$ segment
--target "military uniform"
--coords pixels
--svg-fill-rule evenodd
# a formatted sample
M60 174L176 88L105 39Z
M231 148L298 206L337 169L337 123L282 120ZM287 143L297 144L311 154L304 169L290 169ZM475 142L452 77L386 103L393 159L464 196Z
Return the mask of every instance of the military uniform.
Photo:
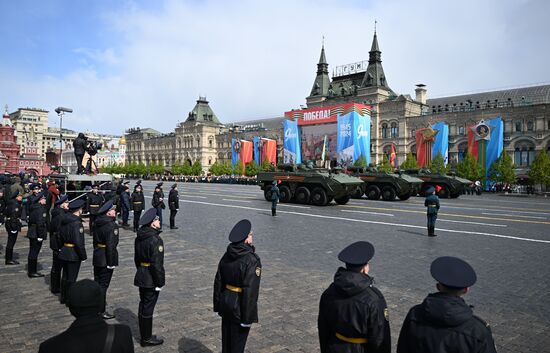
M438 196L434 194L435 190L434 186L427 189L428 195L425 200L425 205L427 208L427 222L428 236L435 236L435 226L438 212L440 205Z
M175 217L179 209L179 197L177 188L177 184L173 184L171 189L169 193L169 198L168 203L169 201L170 217L170 229L177 229L179 228L175 226Z
M11 192L11 199L7 202L6 207L4 211L5 217L5 227L7 232L8 238L6 248L5 261L6 265L15 265L20 263L14 260L13 259L13 249L17 239L18 234L21 230L21 226L22 226L20 218L21 218L22 209L21 200L17 199L19 195L19 191L15 190L14 192Z
M52 265L50 275L50 289L52 293L56 294L60 292L61 284L62 262L58 257L59 256L59 252L63 245L60 239L59 234L61 223L63 218L69 209L65 209L60 206L66 202L68 207L68 195L63 195L55 203L55 207L51 213L51 220L49 229L50 235L49 241L52 252Z
M214 283L213 298L214 311L222 318L222 353L240 353L244 351L251 325L258 322L258 313L257 306L262 268L260 259L253 246L245 243L251 229L251 223L247 220L242 220L235 225L229 236L230 243L219 263Z
M406 317L402 326L397 347L397 353L453 353L457 352L466 353L497 353L489 325L480 318L474 315L473 311L457 293L465 294L467 288L474 284L476 280L476 274L472 267L463 260L452 257L440 257L431 264L431 274L438 282L438 288L441 292L428 295L422 303L412 308Z
M276 216L276 209L278 201L279 201L280 193L276 180L275 182L274 180L272 185L271 192L271 198L272 204L271 208L272 212L272 216Z
M46 223L47 211L45 204L46 199L43 191L30 197L29 204L29 226L27 234L29 241L28 266L28 278L42 277L45 276L41 273L37 272L37 259L42 246L43 240L47 239L47 227ZM33 186L33 190L38 190L42 187L39 185Z
M113 273L115 267L118 266L118 253L117 248L119 241L119 229L116 220L116 212L114 218L105 214L114 207L112 201L107 201L98 212L98 216L96 219L96 227L93 240L94 251L93 255L94 279L100 286L103 298L103 303L101 312L104 319L111 319L115 316L106 312L106 295Z
M121 206L122 220L122 226L126 227L129 226L128 221L131 208L129 189L130 188L126 185L125 185L120 197Z
M69 353L92 352L103 352L134 353L134 347L130 328L126 325L109 325L97 314L102 304L102 299L101 291L98 284L88 278L75 283L72 288L67 301L71 314L77 318L67 330L47 340L40 344L39 353Z
M87 259L84 236L84 230L81 217L75 214L79 210L83 209L85 201L78 199L71 202L69 206L69 211L63 218L61 222L60 235L60 241L63 245L57 258L62 261L63 267L63 271L61 285L61 292L60 301L64 303L71 285L76 282L81 264L81 263Z
M338 258L346 264L346 268L339 268L334 277L334 281L322 295L320 300L318 320L318 329L321 353L358 353L362 352L387 353L391 352L391 340L387 304L381 292L373 286L373 278L367 274L360 271L370 260L374 254L374 247L369 242L361 241L350 245L340 252Z
M166 208L165 204L164 203L164 194L162 190L162 187L163 183L161 182L159 183L158 183L153 194L152 202L152 206L156 209L156 214L159 218L160 219L161 229L162 227L162 210Z
M135 241L135 251L134 260L137 271L134 280L134 285L139 288L140 301L138 311L139 326L142 346L152 346L162 344L163 340L158 338L152 334L153 314L160 291L165 284L164 255L164 247L162 238L160 236L161 230L153 227L152 223L157 219L156 210L152 207L142 216L139 223L141 227L138 231Z
M145 200L141 185L137 183L131 196L131 203L133 211L133 220L134 232L137 232L139 227L139 221L141 214L144 209L145 205Z
M95 226L95 220L97 216L98 211L105 201L104 196L98 192L99 185L94 184L92 188L93 191L87 194L86 204L86 208L89 213L89 224L90 234L92 237L94 232Z

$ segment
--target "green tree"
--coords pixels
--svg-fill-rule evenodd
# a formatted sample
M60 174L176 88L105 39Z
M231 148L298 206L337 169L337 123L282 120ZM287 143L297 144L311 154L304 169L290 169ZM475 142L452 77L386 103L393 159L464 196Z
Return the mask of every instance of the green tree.
M446 173L446 168L443 155L439 152L438 152L432 161L431 167L430 168L433 173L442 174L442 175Z
M536 155L535 159L531 165L528 174L533 183L540 184L542 189L542 185L550 186L550 159L546 151L542 150Z
M255 161L256 160L252 160L246 165L245 170L245 175L249 177L256 176L259 170L258 166Z
M178 160L180 159L176 160L174 164L173 164L171 168L172 174L176 175L180 175L181 173L182 166L180 160Z
M411 152L407 154L405 161L401 164L400 168L403 169L416 169L419 167L416 159L414 155Z
M265 171L263 172L270 171L271 171L273 167L267 158L265 158L261 164L260 169L260 171Z
M489 179L496 182L505 183L515 183L516 177L514 169L514 165L511 157L507 153L505 149L501 154L498 159L493 162L489 170Z
M233 169L232 174L235 174L240 176L244 175L245 169L244 165L242 161L243 160L238 160L237 164L234 167L233 165Z
M222 174L221 171L222 166L216 161L210 166L209 171L212 175L218 176Z
M383 156L382 160L378 165L378 170L384 172L392 172L393 170L393 169L390 164L388 158L385 156Z
M468 179L472 181L484 181L485 176L485 172L483 167L479 164L473 155L468 151L463 160L459 162L456 166L458 176L464 178Z
M367 165L367 161L365 156L361 153L360 155L355 161L353 165L357 167L366 167Z
M220 171L221 175L228 175L232 174L233 170L232 162L228 160L226 160L221 167Z
M190 174L195 176L199 176L203 174L202 166L199 160L197 160L192 164L190 172Z

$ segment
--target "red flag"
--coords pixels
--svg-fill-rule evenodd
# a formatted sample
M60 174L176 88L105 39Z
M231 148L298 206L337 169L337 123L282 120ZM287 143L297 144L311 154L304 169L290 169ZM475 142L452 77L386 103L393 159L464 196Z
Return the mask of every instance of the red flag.
M253 159L253 145L252 141L240 140L241 147L240 150L240 158L245 166Z
M261 154L263 160L261 162L266 159L267 159L270 164L276 165L276 141L271 139L263 138L262 139L263 142Z
M391 167L395 167L396 152L395 151L395 146L392 142L391 146L390 155L390 163Z
M479 153L478 148L479 146L479 142L475 140L475 135L472 129L473 127L474 126L469 126L467 127L468 145L468 151L477 161Z

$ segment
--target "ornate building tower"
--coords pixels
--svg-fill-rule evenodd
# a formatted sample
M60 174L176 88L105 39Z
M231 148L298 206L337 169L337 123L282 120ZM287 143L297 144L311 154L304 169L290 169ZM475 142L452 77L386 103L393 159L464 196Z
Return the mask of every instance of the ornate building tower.
M16 143L15 129L11 122L8 112L8 107L6 104L0 129L0 172L10 172L15 174L19 172L19 156L20 146Z

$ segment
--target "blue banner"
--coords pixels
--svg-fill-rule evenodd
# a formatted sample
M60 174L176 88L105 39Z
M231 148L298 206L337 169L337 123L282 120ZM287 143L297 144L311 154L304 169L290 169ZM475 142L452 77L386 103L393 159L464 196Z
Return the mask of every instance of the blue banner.
M301 159L300 136L297 121L287 120L283 120L284 136L284 164L297 164L301 163Z
M486 149L486 166L485 164L486 177L490 168L494 161L499 158L503 150L503 134L504 130L503 123L501 117L497 117L486 121L486 123L490 128L490 138L487 142Z
M370 127L371 123L371 119L368 115L362 116L355 112L350 113L354 116L354 160L355 161L360 158L361 154L365 157L367 165L369 165L371 161L370 145L371 135L370 137L371 131Z
M240 157L240 143L238 139L234 139L233 137L232 142L232 164L233 166L237 165L238 161Z
M254 159L257 165L261 165L262 162L261 157L261 151L260 144L261 138L259 137L254 137L253 140L253 149Z
M449 126L444 122L440 122L433 125L432 126L433 129L438 131L438 132L432 145L432 161L438 153L441 153L444 159L445 165L447 165L448 161L448 150L449 130Z

